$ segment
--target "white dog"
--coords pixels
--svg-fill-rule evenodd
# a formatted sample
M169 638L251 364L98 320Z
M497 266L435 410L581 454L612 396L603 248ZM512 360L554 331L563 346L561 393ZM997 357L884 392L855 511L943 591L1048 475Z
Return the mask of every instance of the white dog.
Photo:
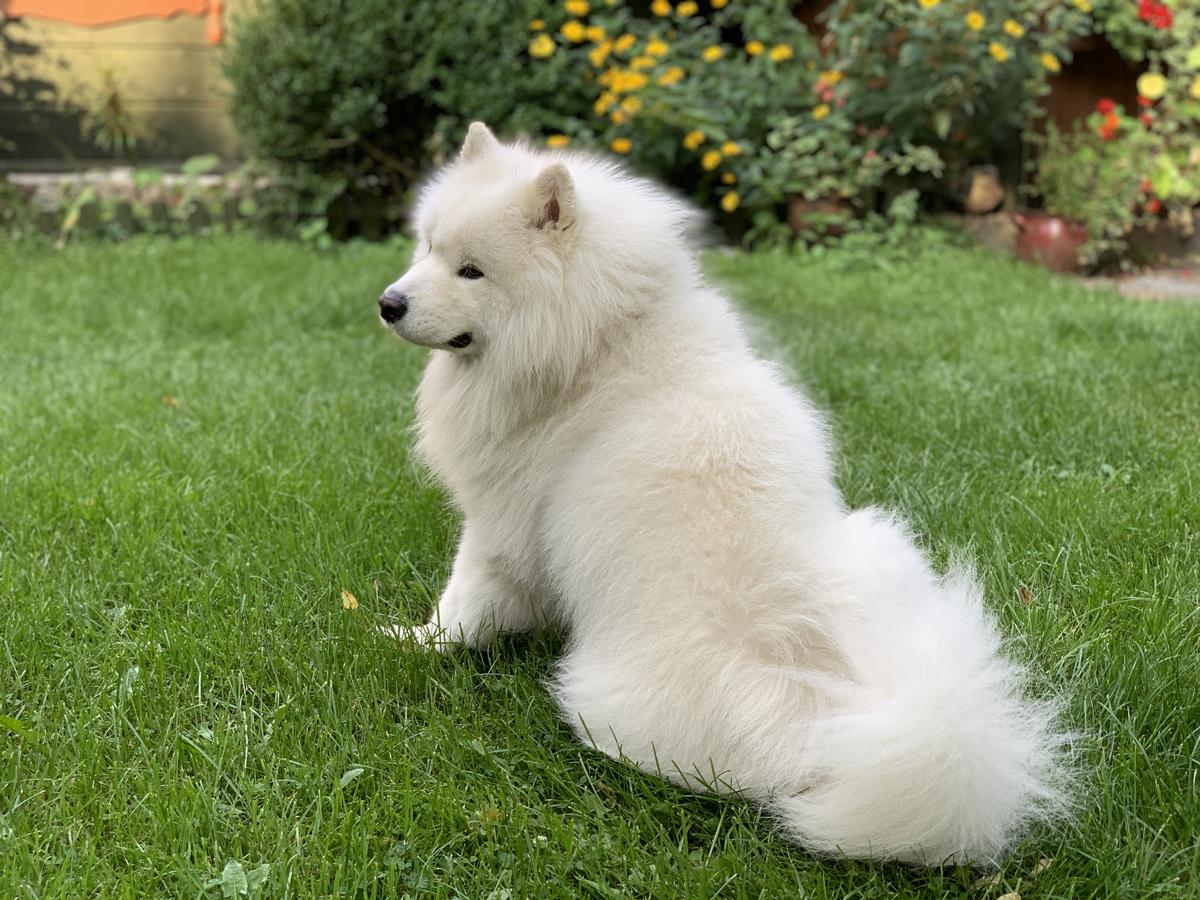
M1022 670L1000 653L1000 637L968 569L935 574L901 524L878 510L849 511L834 485L829 438L819 415L772 366L756 358L727 300L705 284L685 237L694 216L683 203L597 159L500 144L483 124L475 123L458 157L425 188L415 217L418 240L411 268L380 297L381 318L401 337L433 350L418 396L419 449L460 505L466 521L448 584L429 625L391 632L437 646L487 644L495 634L558 624L570 634L553 686L563 714L584 742L691 788L739 793L765 806L793 839L816 852L926 863L994 864L1032 821L1047 817L1062 801L1053 708L1023 698Z

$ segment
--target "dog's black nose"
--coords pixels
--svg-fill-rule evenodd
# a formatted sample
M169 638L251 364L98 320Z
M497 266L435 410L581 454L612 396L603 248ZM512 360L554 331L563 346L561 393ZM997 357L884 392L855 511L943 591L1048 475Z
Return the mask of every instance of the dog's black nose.
M408 306L408 299L406 295L386 291L379 297L380 317L387 323L391 324L400 320L406 313Z

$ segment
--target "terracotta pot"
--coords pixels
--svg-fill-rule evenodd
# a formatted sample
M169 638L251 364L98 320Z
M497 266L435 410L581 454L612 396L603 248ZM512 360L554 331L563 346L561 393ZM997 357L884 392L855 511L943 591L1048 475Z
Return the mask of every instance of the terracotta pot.
M1016 246L1018 256L1028 262L1043 265L1054 271L1065 273L1077 273L1081 268L1078 257L1079 251L1089 238L1085 226L1071 220L1041 212L1015 213L1012 218L1019 230Z

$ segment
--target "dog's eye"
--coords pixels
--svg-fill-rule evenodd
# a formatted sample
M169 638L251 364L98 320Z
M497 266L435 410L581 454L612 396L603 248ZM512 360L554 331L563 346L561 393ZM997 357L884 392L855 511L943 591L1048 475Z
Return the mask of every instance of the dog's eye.
M458 277L475 280L484 277L484 273L475 266L471 264L467 264L460 268L457 273Z

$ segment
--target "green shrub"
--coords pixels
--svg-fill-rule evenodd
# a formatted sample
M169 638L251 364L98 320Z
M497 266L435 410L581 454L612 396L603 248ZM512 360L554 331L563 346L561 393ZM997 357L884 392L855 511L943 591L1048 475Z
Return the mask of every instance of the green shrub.
M877 143L880 154L904 153L912 145L935 148L949 183L956 184L967 165L1012 157L1036 112L1036 98L1046 93L1048 75L1058 72L1070 57L1069 39L1087 30L1088 17L1079 6L1064 0L923 0L838 0L827 14L828 67L842 75L830 121L843 116Z
M540 127L565 106L587 102L527 68L524 52L527 21L546 5L538 0L505 0L462 7L426 0L264 0L251 15L237 22L223 64L232 86L232 112L236 127L251 153L307 177L306 188L314 208L330 196L360 205L375 196L397 201L424 169L460 137L466 121L478 116L510 129Z

